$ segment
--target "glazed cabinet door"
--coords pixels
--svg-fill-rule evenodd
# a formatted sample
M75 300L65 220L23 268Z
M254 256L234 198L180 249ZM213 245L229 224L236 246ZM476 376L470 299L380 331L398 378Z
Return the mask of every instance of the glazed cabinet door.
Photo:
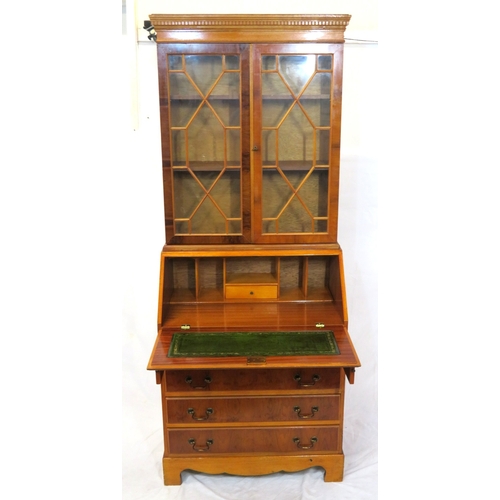
M249 80L249 46L236 44L160 44L158 48L160 107L165 208L166 242L170 244L187 243L208 243L212 244L249 243L250 237Z
M254 238L257 243L308 243L336 241L339 166L342 70L343 44L289 44L285 45L255 45L252 52L253 94L252 158L255 175Z
M158 48L166 238L167 244L320 243L336 242L338 198L343 44L160 44Z

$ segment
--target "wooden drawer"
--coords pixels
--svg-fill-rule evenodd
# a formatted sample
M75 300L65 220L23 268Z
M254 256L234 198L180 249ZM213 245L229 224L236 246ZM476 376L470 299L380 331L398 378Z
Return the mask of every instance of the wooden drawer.
M298 396L286 397L252 397L230 398L167 398L167 420L169 424L188 424L201 425L205 423L270 422L296 421L301 422L312 422L330 420L339 420L340 395L331 395Z
M339 426L298 426L296 427L280 427L213 428L167 429L170 454L214 454L233 453L237 454L260 453L285 453L294 454L307 452L309 454L317 452L341 452L340 430Z
M218 370L169 370L165 371L166 389L168 396L177 393L195 393L199 394L236 391L250 393L290 391L305 392L334 392L340 389L341 369L320 367L318 368L254 369L240 370L236 369Z
M225 299L278 299L278 287L276 284L272 285L262 285L264 284L256 285L247 284L245 285L226 285L225 290Z
M247 300L262 299L278 299L278 282L276 276L271 273L240 273L236 274L229 274L226 276L225 291L225 299L243 299Z

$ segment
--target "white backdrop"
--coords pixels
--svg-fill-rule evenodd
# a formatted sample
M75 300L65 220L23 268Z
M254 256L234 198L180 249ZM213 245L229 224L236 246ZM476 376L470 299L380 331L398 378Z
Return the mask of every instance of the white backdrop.
M376 45L346 45L339 242L345 251L346 279L351 333L363 365L357 372L356 384L347 388L345 441L346 465L344 483L323 483L321 470L256 478L224 477L185 473L182 487L164 487L161 472L162 444L160 397L153 373L145 370L156 333L159 257L164 241L155 44L150 42L135 43L134 29L122 37L120 9L111 3L88 0L85 5L57 2L29 4L29 16L22 8L27 3L3 5L2 60L5 75L0 84L0 122L2 142L0 150L0 343L0 376L4 409L0 415L1 497L22 500L43 494L53 499L118 498L121 485L123 500L182 498L225 499L281 499L333 498L362 500L376 498L377 466L377 363L376 160L377 100ZM353 13L352 33L374 30L374 23L366 22L370 1L356 3L354 12L347 2L283 2L255 1L247 6L257 12L290 12ZM143 12L167 12L165 6L193 12L200 2L139 4L138 29L142 26ZM220 11L246 6L213 1Z

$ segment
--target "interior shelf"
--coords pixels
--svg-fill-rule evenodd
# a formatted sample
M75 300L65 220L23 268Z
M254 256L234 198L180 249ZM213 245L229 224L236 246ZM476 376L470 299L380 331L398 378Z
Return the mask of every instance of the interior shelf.
M174 162L173 165L174 170L190 169L194 171L221 171L223 168L236 170L241 169L241 164L236 162L228 162L224 163L224 161L213 162L207 161L190 161L188 165L186 162Z
M310 171L313 166L311 161L279 161L279 164L275 161L262 161L262 169L275 169L278 165L283 170L291 171L294 170L300 171L301 170L306 171ZM325 160L321 163L317 163L314 167L316 169L327 169L330 167Z

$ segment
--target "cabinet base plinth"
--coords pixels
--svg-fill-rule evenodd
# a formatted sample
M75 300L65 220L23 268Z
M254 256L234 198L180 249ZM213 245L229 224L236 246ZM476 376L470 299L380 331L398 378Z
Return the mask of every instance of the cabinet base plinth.
M339 482L343 480L344 460L344 454L308 455L291 456L287 455L253 456L228 456L220 457L216 456L192 457L163 457L164 485L181 485L181 471L188 470L210 474L228 474L244 476L254 476L270 474L278 472L296 472L318 466L325 470L324 482Z

